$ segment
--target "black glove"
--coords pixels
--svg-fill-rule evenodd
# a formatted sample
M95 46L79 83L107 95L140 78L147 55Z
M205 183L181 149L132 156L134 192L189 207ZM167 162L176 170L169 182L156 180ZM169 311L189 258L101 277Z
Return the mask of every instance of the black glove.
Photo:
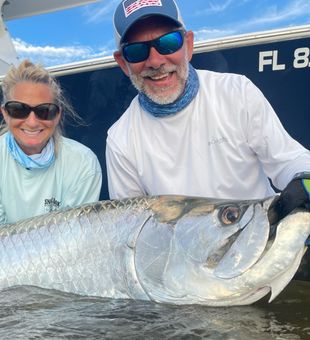
M270 224L274 224L286 216L296 208L301 207L305 208L310 210L310 172L303 172L297 174L281 193L278 198L271 205L268 212Z

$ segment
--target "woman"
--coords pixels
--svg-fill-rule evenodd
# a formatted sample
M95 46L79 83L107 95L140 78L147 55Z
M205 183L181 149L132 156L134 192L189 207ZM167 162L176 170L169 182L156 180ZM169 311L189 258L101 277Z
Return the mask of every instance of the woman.
M62 137L62 126L66 113L75 119L79 119L63 96L60 86L52 76L42 67L25 60L17 67L12 67L3 80L2 84L3 100L1 109L4 120L0 127L0 223L12 223L25 218L98 200L101 188L102 176L100 165L96 156L90 149L74 140Z

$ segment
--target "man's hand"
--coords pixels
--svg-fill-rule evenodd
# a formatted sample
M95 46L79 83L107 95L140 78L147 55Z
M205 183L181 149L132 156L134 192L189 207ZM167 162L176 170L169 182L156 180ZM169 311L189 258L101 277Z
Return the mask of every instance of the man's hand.
M296 208L303 207L310 210L310 172L303 172L296 175L293 179L281 193L278 198L272 204L269 209L269 220L272 225L277 222L286 216Z

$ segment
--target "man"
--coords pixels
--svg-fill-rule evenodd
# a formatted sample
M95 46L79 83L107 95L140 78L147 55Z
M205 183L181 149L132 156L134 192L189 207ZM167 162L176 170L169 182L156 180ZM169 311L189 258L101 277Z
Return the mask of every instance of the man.
M119 198L143 195L178 194L186 195L238 199L253 199L266 197L275 194L268 177L275 187L283 191L277 203L276 210L280 218L298 206L309 203L310 176L310 152L290 137L284 129L271 106L257 87L248 79L241 75L214 72L203 70L196 70L189 64L193 51L193 31L186 31L175 0L140 1L124 1L120 3L114 14L114 24L116 41L118 50L113 54L117 62L139 92L123 115L108 131L106 155L110 198Z

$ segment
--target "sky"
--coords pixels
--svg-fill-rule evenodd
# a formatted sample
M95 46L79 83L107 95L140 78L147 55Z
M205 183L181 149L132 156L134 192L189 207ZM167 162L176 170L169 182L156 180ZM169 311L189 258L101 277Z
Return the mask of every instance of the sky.
M120 0L100 0L99 2L66 10L19 19L7 21L6 24L20 59L28 58L45 66L54 66L79 61L103 57L112 55L115 48L112 19L114 11ZM210 40L243 34L310 24L310 0L177 0L186 28L194 31L196 41Z

